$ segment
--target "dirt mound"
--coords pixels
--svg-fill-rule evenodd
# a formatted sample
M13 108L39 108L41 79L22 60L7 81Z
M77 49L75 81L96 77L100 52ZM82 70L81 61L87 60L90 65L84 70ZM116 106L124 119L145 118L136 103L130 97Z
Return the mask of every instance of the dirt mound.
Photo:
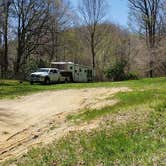
M66 133L70 131L71 127L73 130L73 126L70 126L66 121L66 115L80 110L84 108L96 109L115 104L119 101L110 99L115 94L121 91L122 92L130 91L130 89L125 87L121 88L93 88L77 90L71 90L51 91L39 93L28 96L23 97L19 99L9 100L1 100L0 103L0 162L12 157L15 157L25 152L34 145L44 143L48 143L56 138L58 138ZM97 126L93 124L91 127L93 128ZM74 129L78 130L78 126ZM81 128L86 128L85 126Z

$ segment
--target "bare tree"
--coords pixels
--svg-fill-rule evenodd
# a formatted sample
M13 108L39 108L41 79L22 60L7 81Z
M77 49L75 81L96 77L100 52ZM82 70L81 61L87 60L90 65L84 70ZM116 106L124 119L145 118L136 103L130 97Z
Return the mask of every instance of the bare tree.
M49 61L53 60L57 60L59 59L58 54L58 48L63 46L64 45L64 41L62 45L62 43L61 41L63 37L63 34L67 28L69 28L71 23L70 12L70 6L69 2L65 2L64 0L59 1L51 0L47 3L49 3L49 13L48 26L47 33L45 38L47 38L47 42L44 47L49 56Z
M154 64L155 48L157 47L159 40L160 42L161 24L162 24L161 17L161 5L163 0L128 0L129 2L130 8L132 12L134 18L137 23L138 28L141 35L143 35L146 41L147 46L149 51L149 76L152 77L153 77Z
M2 13L3 15L2 3L0 3L0 65L1 69L0 67L1 73L1 77L3 74L3 55L2 42L2 36L3 34L2 29L3 25L2 27L3 23L2 19L3 21Z
M2 47L1 54L2 59L1 66L1 75L2 77L6 77L8 69L8 26L9 12L9 8L11 4L11 0L3 0L1 4L0 5L1 10L0 15L2 21L1 23L1 27L0 31L1 39L0 38Z
M103 22L104 19L106 15L105 10L106 12L106 1L104 0L82 0L82 3L80 7L79 8L80 16L82 20L82 24L84 27L84 31L88 32L83 34L86 39L87 42L91 50L92 62L93 69L95 70L96 65L95 60L95 59L97 52L97 48L101 40L101 36L98 30L98 25Z
M163 0L161 8L162 8L162 16L161 14L162 23L163 27L162 25L162 34L166 39L166 0Z
M15 74L17 74L20 70L21 66L25 64L27 59L40 44L41 40L41 38L45 32L46 31L45 24L47 22L48 10L48 6L45 2L44 0L37 0L39 1L33 0L13 0L13 4L12 5L14 20L17 21L16 27L17 45L17 54L15 64Z

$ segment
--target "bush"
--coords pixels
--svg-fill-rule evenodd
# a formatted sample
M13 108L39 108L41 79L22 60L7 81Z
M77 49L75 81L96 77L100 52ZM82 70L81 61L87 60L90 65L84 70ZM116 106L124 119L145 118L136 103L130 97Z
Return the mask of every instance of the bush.
M138 76L134 73L130 72L126 74L126 76L125 80L137 80L138 78Z
M112 80L115 81L120 81L127 80L138 79L138 76L135 74L130 72L128 73L125 72L125 68L127 64L127 62L125 61L120 62L116 63L113 67L108 68L105 72L105 74L107 78Z
M30 73L34 72L35 71L39 68L49 67L48 66L50 65L48 63L42 60L29 59L26 63L26 64L22 66L22 69L21 74L25 77L22 79L29 80Z

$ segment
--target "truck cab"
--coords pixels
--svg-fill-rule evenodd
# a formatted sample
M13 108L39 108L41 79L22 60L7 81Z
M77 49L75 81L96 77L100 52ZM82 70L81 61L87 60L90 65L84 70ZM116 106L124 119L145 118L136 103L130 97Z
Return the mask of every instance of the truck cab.
M60 81L63 81L63 79L61 75L59 70L55 68L41 68L36 71L37 72L31 73L30 78L30 82L31 84L36 83L43 83L45 84L56 83Z

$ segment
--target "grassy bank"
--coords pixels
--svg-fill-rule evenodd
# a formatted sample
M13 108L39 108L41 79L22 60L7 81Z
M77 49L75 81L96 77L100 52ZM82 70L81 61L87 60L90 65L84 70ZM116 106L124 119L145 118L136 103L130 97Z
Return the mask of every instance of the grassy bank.
M31 86L24 82L25 87L19 92L15 91L15 88L21 85L14 82L8 88L13 91L14 94L10 94L8 89L6 90L7 85L1 85L7 93L0 98L6 98L13 97L29 93L29 92L24 89L32 87L33 90L30 93L38 91L64 89L94 87L128 87L133 90L129 92L120 92L112 98L120 100L116 105L98 110L83 110L79 113L70 115L67 119L70 122L80 122L78 123L86 122L91 123L91 121L102 117L100 127L89 132L83 131L77 132L73 132L64 137L60 140L53 143L46 147L32 149L20 159L6 162L4 165L9 165L10 163L14 163L19 166L47 166L45 165L51 166L58 165L66 166L85 165L89 166L98 165L108 166L113 165L165 165L166 163L166 95L166 78L159 78L155 79L144 79L136 81L130 81L114 83L100 83L78 84L68 84L45 86L39 85Z

